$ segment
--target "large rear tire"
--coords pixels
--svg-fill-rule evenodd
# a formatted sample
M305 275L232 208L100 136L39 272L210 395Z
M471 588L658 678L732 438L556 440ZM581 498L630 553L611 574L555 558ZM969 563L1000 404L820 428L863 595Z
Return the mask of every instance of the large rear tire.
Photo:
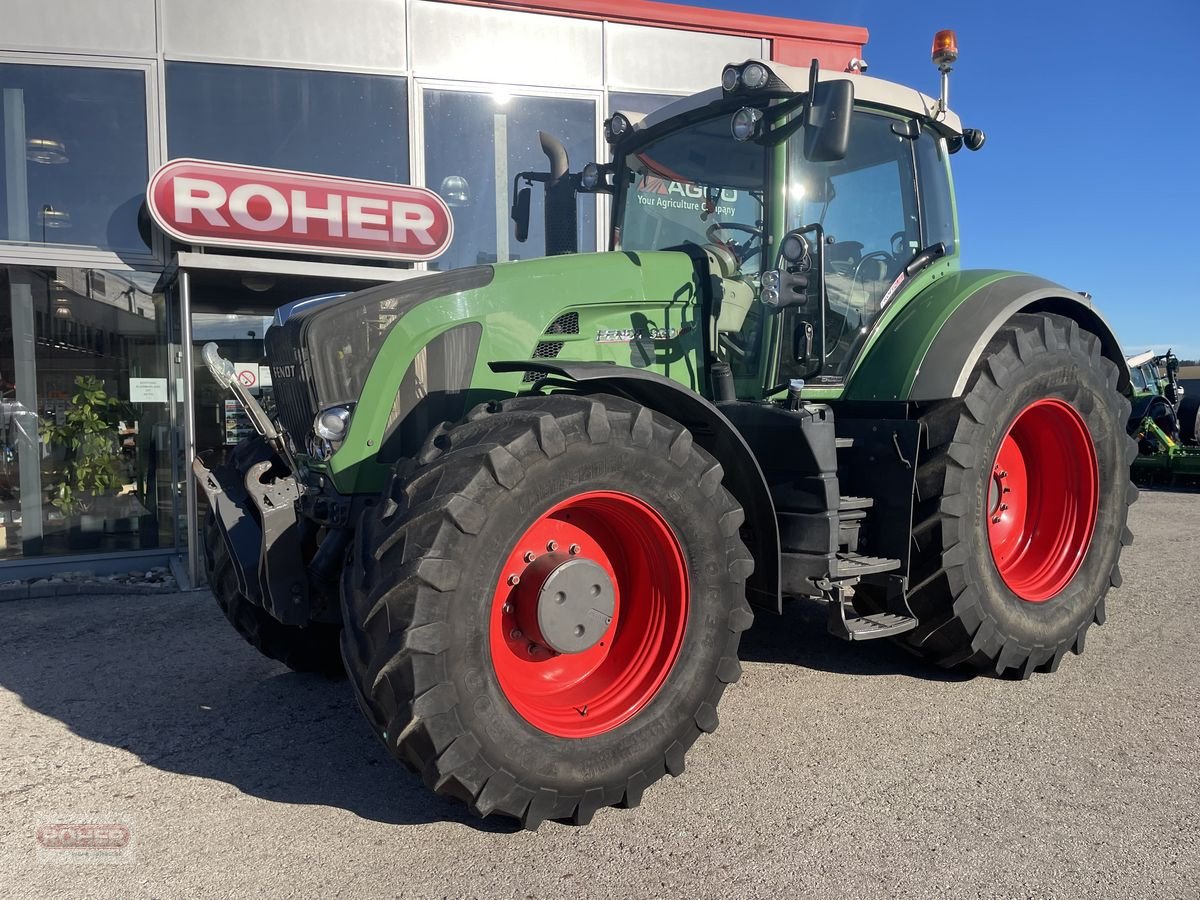
M1137 444L1125 433L1130 403L1117 391L1118 368L1100 354L1100 341L1071 320L1051 314L1016 315L989 343L961 400L941 404L924 415L928 446L917 476L909 602L921 625L899 640L943 666L964 665L1020 677L1054 671L1067 651L1082 652L1088 626L1104 622L1106 592L1120 583L1119 555L1133 539L1126 525L1128 508L1138 494L1128 475Z
M343 582L343 654L362 709L385 746L437 793L463 801L475 814L511 816L533 830L546 818L585 823L603 806L636 806L645 788L666 774L681 775L686 752L700 734L717 728L717 705L726 685L738 679L737 644L753 618L744 595L753 560L739 538L742 510L722 486L722 469L678 423L622 398L561 394L518 398L476 408L465 421L432 434L407 477L395 476L381 503L364 511Z
M232 561L212 511L207 510L203 528L203 544L208 584L220 609L241 636L264 656L283 663L295 671L320 673L332 678L341 676L344 672L339 646L340 627L332 623L314 622L304 626L285 625L248 599L240 590ZM255 463L271 459L275 454L261 437L253 436L242 441L229 454L226 464L242 474Z

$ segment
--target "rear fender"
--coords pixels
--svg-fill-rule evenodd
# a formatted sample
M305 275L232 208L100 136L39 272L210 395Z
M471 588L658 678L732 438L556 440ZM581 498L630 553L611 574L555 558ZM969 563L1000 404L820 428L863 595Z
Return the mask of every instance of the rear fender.
M534 371L565 378L577 383L580 393L607 393L623 396L673 419L688 428L696 442L721 463L725 476L724 483L742 507L746 517L744 533L755 561L755 569L747 585L748 600L755 605L777 613L782 612L779 563L780 553L779 532L773 503L764 475L754 454L745 440L725 415L711 402L676 382L649 371L595 362L564 362L521 360L490 363L496 373Z
M963 271L934 283L907 302L889 322L851 374L844 398L850 400L902 400L925 402L963 396L971 374L991 339L1015 314L1046 312L1069 318L1100 339L1102 354L1116 364L1119 374L1118 390L1128 391L1129 372L1116 336L1087 296L1035 276L1009 272Z

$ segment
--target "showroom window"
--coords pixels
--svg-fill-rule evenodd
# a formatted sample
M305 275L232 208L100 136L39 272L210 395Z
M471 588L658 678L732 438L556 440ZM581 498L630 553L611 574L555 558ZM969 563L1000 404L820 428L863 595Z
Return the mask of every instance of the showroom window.
M399 183L409 182L407 85L406 78L294 69L174 62L166 63L168 150L172 158L191 157Z
M172 546L174 503L165 311L162 295L155 293L156 273L43 266L0 266L0 560L47 555L157 549Z
M32 244L68 245L147 254L148 248L138 231L138 212L148 179L148 167L145 71L133 69L0 63L3 115L0 148L0 240Z
M476 93L426 89L423 96L426 185L440 194L452 210L455 231L452 246L429 267L443 270L484 263L544 256L545 240L541 186L533 185L528 241L519 243L514 239L510 214L514 176L523 171L546 172L549 166L538 139L539 129L560 139L568 152L572 172L595 158L596 105L593 100L510 95L504 92ZM579 250L595 251L595 196L581 194L578 198Z
M647 114L681 98L675 95L648 93L622 92L611 91L608 95L608 116L617 111Z

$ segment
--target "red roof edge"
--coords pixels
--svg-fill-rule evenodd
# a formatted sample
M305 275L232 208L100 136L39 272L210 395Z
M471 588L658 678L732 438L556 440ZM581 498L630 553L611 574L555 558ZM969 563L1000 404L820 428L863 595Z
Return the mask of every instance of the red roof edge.
M579 0L570 4L564 0L447 0L456 4L561 15L576 18L596 19L623 23L676 28L685 30L806 42L825 42L852 45L861 50L868 40L868 29L860 27L809 21L643 0Z

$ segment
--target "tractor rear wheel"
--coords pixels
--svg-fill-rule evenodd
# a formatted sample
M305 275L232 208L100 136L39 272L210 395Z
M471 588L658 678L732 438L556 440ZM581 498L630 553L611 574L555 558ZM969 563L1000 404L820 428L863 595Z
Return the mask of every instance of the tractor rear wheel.
M1185 395L1178 405L1178 419L1181 439L1185 444L1194 445L1200 442L1200 397L1189 395Z
M364 511L343 581L343 653L361 708L389 751L421 776L435 793L459 799L480 816L500 813L534 830L545 818L584 823L602 806L636 806L645 788L666 774L682 774L685 754L700 734L717 728L717 705L726 685L739 678L738 643L753 618L745 599L745 581L754 565L738 534L744 513L722 485L723 470L678 423L622 398L559 394L522 397L478 407L463 422L434 431L405 477L396 474L381 503Z
M206 514L202 532L207 581L219 607L238 633L264 656L283 663L295 671L320 673L332 678L343 675L343 666L339 650L340 627L333 623L314 622L305 626L285 625L254 603L240 591L233 563L211 508ZM230 452L225 464L242 474L254 463L272 459L274 452L261 436L253 436L242 441Z
M1051 314L1017 314L989 343L961 400L938 405L924 416L929 447L918 470L909 602L921 625L899 640L943 666L962 664L1018 677L1055 670L1067 651L1082 652L1088 627L1105 619L1104 599L1110 587L1120 585L1119 555L1133 537L1126 526L1128 507L1138 495L1128 476L1137 449L1125 428L1130 403L1117 391L1117 366L1101 356L1099 340L1071 320Z

